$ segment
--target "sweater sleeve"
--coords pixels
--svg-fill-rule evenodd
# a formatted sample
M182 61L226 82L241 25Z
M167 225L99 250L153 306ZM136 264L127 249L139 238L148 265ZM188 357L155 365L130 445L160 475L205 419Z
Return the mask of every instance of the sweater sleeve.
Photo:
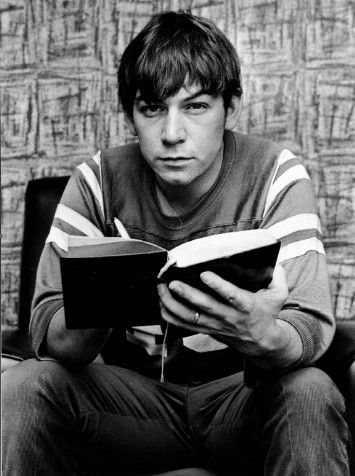
M41 256L38 268L29 329L32 346L37 357L42 358L41 346L45 337L49 323L56 313L64 314L60 268L60 256L65 255L67 249L68 235L74 235L96 237L104 237L104 211L100 175L100 154L98 153L94 158L82 164L76 168L68 183L55 213L54 219Z
M322 236L320 223L317 213L317 208L311 181L303 164L289 150L283 150L279 157L267 196L262 227L267 228L282 242L278 261L285 269L289 292L289 296L278 318L286 321L294 327L300 335L303 346L303 354L298 364L310 364L316 361L329 347L335 331L335 323L331 302L329 281L324 248L321 240Z

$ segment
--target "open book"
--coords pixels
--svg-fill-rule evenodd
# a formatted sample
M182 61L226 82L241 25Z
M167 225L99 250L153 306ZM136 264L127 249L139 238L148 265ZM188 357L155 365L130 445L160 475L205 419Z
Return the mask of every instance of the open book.
M240 287L254 292L268 286L271 280L280 245L279 241L267 230L259 229L213 235L187 242L169 251L151 243L134 239L114 237L94 238L70 236L68 240L68 251L60 259L65 314L67 328L71 329L122 326L126 327L152 325L160 321L160 313L157 286L159 280L167 282L178 279L207 292L213 293L200 279L200 272L211 271Z

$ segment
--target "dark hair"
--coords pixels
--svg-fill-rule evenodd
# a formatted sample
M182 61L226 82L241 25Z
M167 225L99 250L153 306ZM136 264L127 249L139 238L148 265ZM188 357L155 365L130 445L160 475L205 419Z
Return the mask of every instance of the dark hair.
M163 101L168 97L177 93L184 84L187 77L190 84L197 84L202 87L202 92L216 96L221 95L227 108L233 96L241 97L242 93L239 58L234 47L224 34L209 20L195 16L183 11L175 12L170 11L152 16L148 23L126 48L122 56L118 72L118 78L119 98L125 111L130 118L133 113L133 106L137 91L140 90L143 98L148 101Z

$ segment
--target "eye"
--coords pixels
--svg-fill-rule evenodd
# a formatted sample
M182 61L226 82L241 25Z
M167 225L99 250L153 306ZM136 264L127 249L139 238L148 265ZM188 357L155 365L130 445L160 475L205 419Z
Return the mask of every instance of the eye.
M146 116L147 117L155 117L162 113L163 112L163 108L161 106L153 104L148 104L140 107L140 112Z
M195 102L197 103L191 103L186 106L186 110L192 113L198 114L204 112L208 107L209 106L205 103Z

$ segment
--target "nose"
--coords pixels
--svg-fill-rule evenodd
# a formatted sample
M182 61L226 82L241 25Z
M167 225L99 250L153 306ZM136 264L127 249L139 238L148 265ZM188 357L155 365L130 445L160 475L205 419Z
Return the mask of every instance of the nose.
M170 110L166 112L163 124L161 137L163 142L170 145L174 145L181 142L185 141L186 137L186 131L183 118L180 112L176 110Z

